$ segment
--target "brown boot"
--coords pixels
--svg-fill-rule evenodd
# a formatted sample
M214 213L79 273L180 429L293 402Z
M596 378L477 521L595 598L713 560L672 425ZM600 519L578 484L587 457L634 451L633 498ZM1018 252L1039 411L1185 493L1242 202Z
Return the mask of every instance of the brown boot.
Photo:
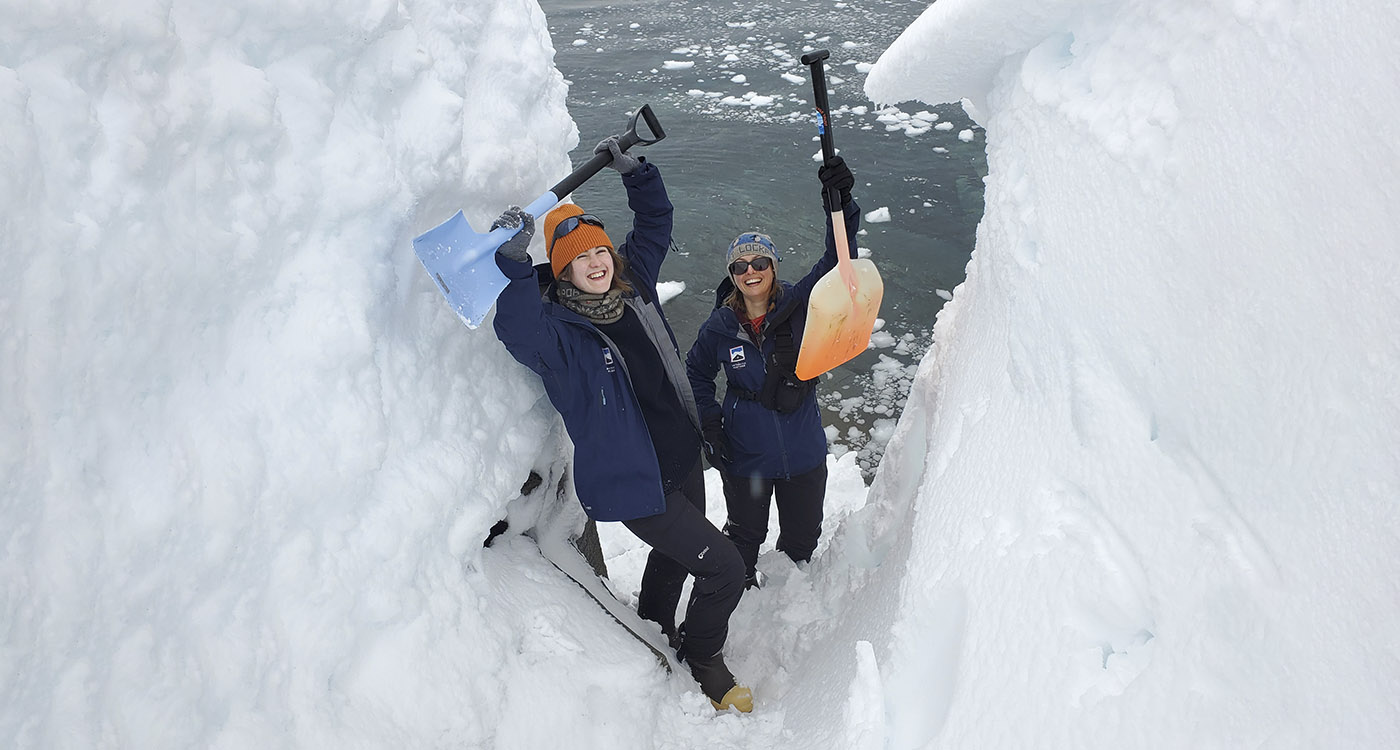
M704 694L708 697L716 710L726 710L732 707L741 712L747 713L752 711L753 701L750 689L739 684L725 664L721 652L703 660L689 656L686 661L690 668L692 675L700 685Z

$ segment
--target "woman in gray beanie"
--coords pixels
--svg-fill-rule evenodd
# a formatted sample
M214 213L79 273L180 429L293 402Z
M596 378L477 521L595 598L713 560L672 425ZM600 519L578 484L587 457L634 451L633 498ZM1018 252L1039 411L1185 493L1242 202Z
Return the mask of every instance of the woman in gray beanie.
M748 588L758 585L756 566L759 548L767 537L770 506L776 494L780 527L777 547L796 562L807 562L816 548L821 529L827 470L827 445L815 394L815 380L802 381L794 374L810 296L815 283L837 264L837 249L831 219L827 214L826 251L806 275L794 284L778 279L777 269L779 258L771 238L755 231L741 234L731 243L725 257L727 276L716 289L716 306L702 327L686 359L687 374L700 412L706 458L722 475L728 518L723 532L734 541L745 561ZM860 212L850 193L854 180L843 159L818 169L824 188L833 187L840 193L851 257L855 258ZM725 372L726 392L722 405L716 401L716 375Z

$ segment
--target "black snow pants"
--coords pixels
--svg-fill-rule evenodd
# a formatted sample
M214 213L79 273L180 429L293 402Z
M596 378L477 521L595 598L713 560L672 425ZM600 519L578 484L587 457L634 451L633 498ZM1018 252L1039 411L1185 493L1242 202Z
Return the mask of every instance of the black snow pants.
M827 475L827 469L824 462L815 469L789 479L777 479L757 477L740 477L722 474L728 517L724 532L736 545L743 560L747 577L753 579L760 546L767 538L771 501L776 494L780 530L776 546L796 562L809 561L816 548L821 530Z
M687 573L695 578L684 621L684 654L705 658L719 653L727 638L729 618L743 594L745 570L744 562L733 542L706 520L703 470L697 455L696 465L680 488L666 495L666 510L654 516L622 521L629 530L652 548L644 571L639 594L638 613L643 618L659 623L668 636L676 635L675 615Z

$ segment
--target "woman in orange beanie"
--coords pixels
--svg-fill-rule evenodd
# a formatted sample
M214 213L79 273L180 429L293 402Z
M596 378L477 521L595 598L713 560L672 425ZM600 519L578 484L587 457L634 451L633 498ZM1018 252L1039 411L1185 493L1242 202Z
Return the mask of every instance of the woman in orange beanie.
M752 693L738 683L722 659L728 621L743 592L744 562L735 545L706 519L699 416L673 334L655 294L660 266L670 245L673 210L656 166L627 154L612 137L600 143L594 152L610 151L634 213L633 228L620 248L614 248L601 220L573 204L560 205L546 215L543 229L549 264L532 268L527 248L534 230L532 217L513 207L495 225L522 228L497 251L497 265L510 281L498 298L494 329L514 358L539 374L574 443L574 485L585 512L595 521L619 521L651 547L639 594L638 614L659 624L716 708L752 709ZM676 612L686 574L696 577L682 626L676 627Z

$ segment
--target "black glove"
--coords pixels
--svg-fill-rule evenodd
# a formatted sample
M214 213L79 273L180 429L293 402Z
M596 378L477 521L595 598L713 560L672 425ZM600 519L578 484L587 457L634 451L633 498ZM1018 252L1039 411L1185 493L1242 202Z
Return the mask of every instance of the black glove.
M731 459L729 443L724 431L722 418L716 417L704 421L702 428L703 441L702 445L705 456L712 467L722 470L726 469Z
M842 208L852 200L851 191L854 185L854 178L849 168L842 157L837 156L829 163L819 167L818 175L823 187L824 200L828 189L834 188L839 192Z
M535 229L533 217L518 206L511 206L491 225L492 231L499 227L514 228L519 227L520 231L507 240L497 249L498 253L510 260L523 263L530 263L528 248Z
M639 166L640 160L622 150L617 136L610 136L600 142L594 149L595 154L611 152L613 160L609 166L623 175L630 174Z

